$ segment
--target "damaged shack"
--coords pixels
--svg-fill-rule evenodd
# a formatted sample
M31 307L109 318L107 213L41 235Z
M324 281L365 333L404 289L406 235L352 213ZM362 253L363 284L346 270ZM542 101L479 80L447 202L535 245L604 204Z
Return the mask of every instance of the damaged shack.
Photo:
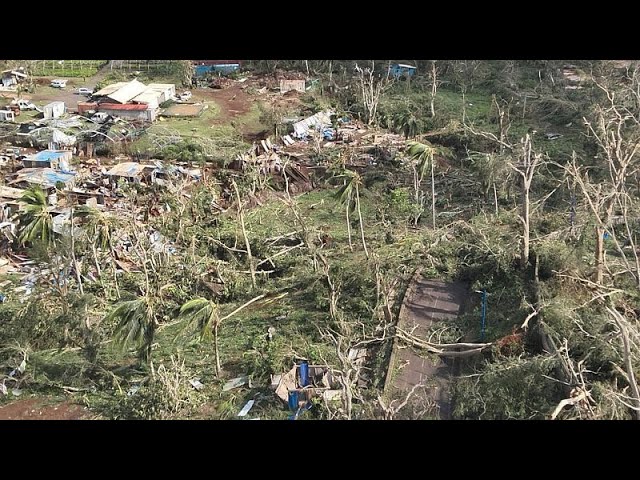
M29 155L22 160L24 168L50 168L56 170L69 171L69 163L72 157L72 152L68 150L44 150L33 155Z
M112 185L117 185L118 180L122 179L129 182L146 182L148 183L153 181L155 177L156 166L142 164L135 162L122 162L124 163L117 164L105 173Z

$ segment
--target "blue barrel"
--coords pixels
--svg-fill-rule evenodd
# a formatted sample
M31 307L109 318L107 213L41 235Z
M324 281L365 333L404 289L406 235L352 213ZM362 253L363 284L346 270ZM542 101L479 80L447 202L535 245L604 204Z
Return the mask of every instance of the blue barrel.
M291 411L296 412L297 412L298 408L298 391L293 390L295 391L289 391L288 396L288 405Z
M302 362L299 366L300 379L300 383L303 388L309 384L309 367L308 362Z

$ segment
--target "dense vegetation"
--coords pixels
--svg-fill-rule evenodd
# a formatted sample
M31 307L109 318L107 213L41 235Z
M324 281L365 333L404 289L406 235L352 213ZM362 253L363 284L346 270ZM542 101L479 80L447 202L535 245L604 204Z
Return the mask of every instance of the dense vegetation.
M27 361L20 388L52 397L70 393L105 418L233 418L248 399L257 399L253 413L262 418L287 418L288 412L270 390L271 375L285 373L298 358L330 366L344 395L338 404L317 404L307 418L390 418L382 394L397 314L404 289L417 267L428 277L467 282L470 290L486 289L489 293L486 341L493 345L483 353L460 361L451 387L454 419L638 418L640 260L638 256L640 109L638 65L609 62L573 62L581 81L566 80L561 61L419 61L416 76L390 82L381 63L369 73L370 61L255 61L245 66L255 72L301 71L321 80L302 100L312 112L327 105L382 132L390 131L405 137L406 147L378 153L374 166L345 167L347 153L331 154L320 148L312 158L320 168L312 191L295 195L258 171L235 172L223 168L244 145L236 132L212 133L211 144L177 143L157 151L164 159L206 164L208 148L228 147L199 183L189 189L138 185L125 189L127 207L113 215L88 208L75 212L83 222L82 233L54 234L41 191L30 191L13 248L50 270L27 297L9 293L8 301L0 305L0 361L8 371ZM441 339L441 343L480 340L480 299L470 296L468 309ZM367 389L359 386L346 352L361 344L370 347ZM131 265L124 272L114 263L115 251L126 238ZM433 418L410 402L394 418ZM250 386L223 392L222 386L229 378L251 376ZM148 236L157 230L172 248L159 248ZM198 377L205 387L195 391L187 381ZM367 88L378 93L378 99L363 94ZM15 287L20 279L6 275Z

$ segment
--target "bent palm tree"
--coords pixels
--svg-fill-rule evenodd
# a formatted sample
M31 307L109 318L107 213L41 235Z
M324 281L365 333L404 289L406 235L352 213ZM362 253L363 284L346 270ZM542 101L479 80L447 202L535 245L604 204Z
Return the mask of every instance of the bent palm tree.
M339 202L346 207L346 215L350 249L352 248L350 223L349 218L349 211L356 209L358 213L361 236L365 253L368 259L369 253L366 244L360 202L359 188L362 186L362 178L357 172L349 170L345 170L336 177L341 177L345 179L343 186L337 191L335 195Z
M124 349L132 345L136 348L139 359L143 362L151 362L151 349L158 324L153 306L148 296L141 296L134 300L126 301L122 302L106 316L105 321L112 321L116 319L117 323L114 334L114 339L117 345L120 345Z
M413 141L408 144L409 147L408 154L419 163L414 171L417 176L415 183L416 187L416 196L418 195L418 191L426 173L430 168L431 176L431 189L432 211L432 228L436 228L435 188L434 177L434 155L440 150L429 143L424 143Z
M85 229L93 255L98 277L101 277L101 269L97 249L113 252L113 234L117 225L117 220L115 216L104 213L97 209L86 205L83 205L76 208L76 214L83 220Z
M277 300L285 296L287 292L276 294L262 294L250 300L223 317L219 317L219 306L215 301L206 299L202 297L197 297L183 304L179 314L180 318L187 321L183 331L189 328L190 326L195 325L199 333L200 340L204 340L213 337L213 342L216 365L216 375L219 375L221 368L218 339L218 331L221 324L247 307L253 304L264 306Z
M47 200L46 193L38 186L33 186L28 188L19 200L24 205L24 209L19 216L20 232L18 238L22 246L29 242L33 242L38 239L49 245L53 238L53 228L52 217L47 208Z

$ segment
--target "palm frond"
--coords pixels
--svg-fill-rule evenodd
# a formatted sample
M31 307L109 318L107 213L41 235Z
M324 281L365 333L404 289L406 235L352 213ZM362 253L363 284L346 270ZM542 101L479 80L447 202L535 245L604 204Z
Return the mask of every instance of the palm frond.
M217 304L214 302L201 297L196 297L182 305L178 316L187 321L181 332L182 333L194 324L200 333L200 340L208 339L211 335L213 328L215 328L219 322Z
M106 321L117 321L114 333L114 342L124 350L128 347L132 346L136 348L140 357L144 360L148 360L148 353L150 346L153 341L154 329L153 320L153 312L149 304L147 297L140 297L134 300L124 301L117 305L105 318Z

